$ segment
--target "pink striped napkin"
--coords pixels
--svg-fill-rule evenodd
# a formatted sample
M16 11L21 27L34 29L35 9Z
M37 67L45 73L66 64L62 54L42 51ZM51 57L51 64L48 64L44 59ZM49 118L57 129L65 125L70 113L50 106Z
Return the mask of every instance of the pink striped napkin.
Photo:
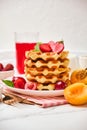
M52 97L44 97L30 96L21 94L14 92L13 92L10 90L5 88L3 91L5 93L6 92L12 95L17 96L25 100L29 101L33 104L35 104L39 105L39 106L44 108L56 106L63 105L69 103L65 100L64 96Z

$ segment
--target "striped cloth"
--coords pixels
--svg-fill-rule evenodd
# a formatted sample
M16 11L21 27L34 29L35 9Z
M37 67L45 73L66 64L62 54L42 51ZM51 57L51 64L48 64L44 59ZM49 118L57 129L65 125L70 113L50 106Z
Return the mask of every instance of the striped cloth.
M56 106L63 105L69 103L65 100L64 96L50 97L44 97L30 96L21 94L14 92L13 92L10 90L5 88L4 90L3 88L3 93L7 93L18 97L23 98L21 99L31 102L28 104L36 104L43 108L46 108Z

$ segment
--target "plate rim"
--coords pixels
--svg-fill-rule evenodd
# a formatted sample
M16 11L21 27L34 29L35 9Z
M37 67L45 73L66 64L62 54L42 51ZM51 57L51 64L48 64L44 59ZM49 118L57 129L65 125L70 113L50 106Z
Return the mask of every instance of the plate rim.
M3 86L4 88L16 93L27 95L32 96L34 96L47 97L45 96L49 97L60 96L64 95L64 89L58 90L42 90L44 91L40 90L36 90L22 89L8 86L3 83Z

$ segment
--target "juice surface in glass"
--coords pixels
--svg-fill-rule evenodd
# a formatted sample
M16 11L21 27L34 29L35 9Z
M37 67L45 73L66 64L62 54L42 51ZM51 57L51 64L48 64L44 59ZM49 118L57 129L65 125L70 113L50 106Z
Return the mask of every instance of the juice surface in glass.
M24 64L25 56L25 52L31 50L35 48L33 47L37 44L35 43L29 43L21 42L23 43L19 42L16 42L15 46L16 48L16 65L18 73L23 74L24 74Z

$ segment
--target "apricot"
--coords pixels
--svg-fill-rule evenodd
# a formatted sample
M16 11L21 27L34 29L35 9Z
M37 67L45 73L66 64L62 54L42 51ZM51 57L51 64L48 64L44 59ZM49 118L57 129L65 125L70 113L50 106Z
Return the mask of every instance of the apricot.
M87 84L87 69L77 69L79 70L74 70L71 74L70 79L71 83L74 83L79 82Z
M83 83L75 83L70 85L64 89L64 96L65 98L70 104L75 105L79 105L86 104L87 102L87 85L86 85Z

